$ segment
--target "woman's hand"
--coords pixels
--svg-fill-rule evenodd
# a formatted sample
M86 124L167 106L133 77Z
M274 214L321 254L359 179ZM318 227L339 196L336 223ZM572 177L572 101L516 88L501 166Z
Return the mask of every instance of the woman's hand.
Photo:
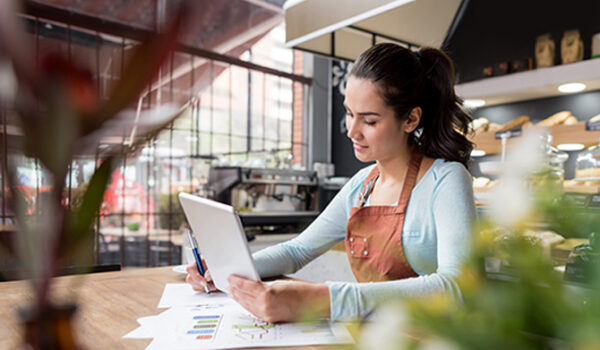
M239 304L256 316L268 322L294 321L304 317L310 317L314 318L329 317L330 312L329 287L325 284L317 284L299 281L277 281L271 284L267 284L260 282L255 282L239 276L233 275L228 278L230 294Z
M200 273L196 264L193 263L185 267L188 274L186 277L186 282L192 286L193 290L198 291L212 292L217 290L212 281L209 271L205 267L205 274L203 278ZM203 265L206 266L203 258L202 260Z

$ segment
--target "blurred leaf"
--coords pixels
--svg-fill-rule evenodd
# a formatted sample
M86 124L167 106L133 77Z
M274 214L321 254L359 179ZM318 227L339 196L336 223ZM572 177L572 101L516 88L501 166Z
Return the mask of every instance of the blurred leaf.
M189 102L179 108L174 108L168 109L163 113L156 115L150 120L146 120L140 123L138 131L142 137L139 137L130 144L128 148L129 152L132 152L142 145L157 137L159 133L169 126L169 125L183 113L184 113L189 106Z
M582 237L586 238L592 232L600 232L600 216L595 210L586 210L577 206L567 198L563 196L556 197L547 195L538 197L536 205L538 215L541 221L547 223L550 229L568 238Z
M33 253L36 251L34 250L29 251L30 248L34 248L36 245L26 239L27 232L20 233L23 231L27 231L27 218L26 213L27 203L19 188L18 176L16 171L17 167L10 157L8 160L8 166L6 170L6 179L10 192L8 207L13 208L16 216L16 222L19 227L19 235L17 236L20 241L17 246L17 250L21 250L20 255L23 256L29 256L29 253ZM26 266L32 261L23 261L24 266L27 270L31 270L31 266Z
M474 248L470 259L458 281L462 294L462 303L452 303L445 307L440 307L439 296L433 296L407 301L412 322L431 336L440 336L457 344L462 349L541 349L593 348L600 343L597 331L600 326L600 292L597 284L578 288L566 284L554 270L551 260L544 254L542 249L521 233L491 227L489 222L483 220L479 223ZM496 280L482 269L484 257L503 256L503 267L511 274L503 274ZM490 239L495 234L503 239ZM566 218L573 221L577 218Z
M105 190L109 180L113 167L114 157L107 157L94 173L85 192L82 201L81 206L67 216L67 224L65 228L65 235L61 249L62 253L61 256L67 255L79 246L91 234L90 230L95 218L102 203Z
M74 145L79 135L79 118L71 104L66 103L64 84L59 80L52 87L48 87L45 92L48 103L45 111L39 111L39 118L22 119L26 154L39 160L53 175L53 181L56 186L62 187L73 155Z
M140 121L137 114L133 123L123 117L123 110L140 97L176 46L186 17L190 14L189 7L198 2L190 0L178 0L175 14L160 33L151 33L138 45L123 72L121 78L106 100L100 104L99 94L89 71L77 67L74 61L60 53L52 53L42 58L41 64L37 67L31 38L24 29L16 8L17 1L3 0L0 4L0 58L7 57L11 60L18 80L19 89L14 106L23 134L25 155L39 160L50 181L50 191L42 193L35 198L38 209L44 209L32 214L27 212L27 198L19 193L15 167L7 169L15 209L20 230L19 236L22 262L28 264L38 305L42 307L49 302L51 280L55 273L59 262L67 263L82 252L81 246L89 242L93 236L90 229L101 205L115 158L126 152L134 152L148 140L153 138L182 113L183 109L155 110L157 118ZM105 136L124 135L124 125L130 128L130 139L125 148L102 153L104 160L92 177L82 198L80 207L68 214L62 201L65 189L65 179L74 155L86 146L96 147Z
M45 303L49 292L50 280L54 272L55 262L52 258L53 254L52 250L56 245L54 239L59 232L60 228L58 224L60 220L62 207L53 203L48 203L49 209L46 215L28 215L27 211L28 205L25 194L23 195L16 171L17 167L12 154L7 161L8 165L6 170L7 174L6 179L11 192L11 206L15 211L19 231L17 249L22 267L22 277L30 279L36 298L37 305ZM47 198L50 202L53 198Z

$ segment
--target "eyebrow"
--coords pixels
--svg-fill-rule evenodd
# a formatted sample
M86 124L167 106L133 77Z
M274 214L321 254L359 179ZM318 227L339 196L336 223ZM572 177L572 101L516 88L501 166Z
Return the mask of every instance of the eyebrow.
M375 116L379 117L382 116L378 113L369 111L364 111L366 112L360 112L356 113L357 115L364 116ZM346 110L350 111L350 110L347 106L345 102L344 104L343 104Z

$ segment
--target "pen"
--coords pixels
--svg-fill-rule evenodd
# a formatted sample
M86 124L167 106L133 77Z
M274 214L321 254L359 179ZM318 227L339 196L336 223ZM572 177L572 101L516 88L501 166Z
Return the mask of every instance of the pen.
M191 231L189 229L187 232L191 247L192 247L192 251L200 274L204 277L205 273L198 250L197 242L196 241ZM208 282L206 282L205 286L205 290L207 294L211 293L210 289L208 286Z

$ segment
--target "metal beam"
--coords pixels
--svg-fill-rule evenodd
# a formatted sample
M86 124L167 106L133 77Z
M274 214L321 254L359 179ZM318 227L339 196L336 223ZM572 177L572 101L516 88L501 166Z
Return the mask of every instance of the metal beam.
M24 14L31 16L48 19L84 28L91 30L135 40L140 41L152 34L151 30L134 27L129 25L92 16L31 1L25 1ZM179 51L208 59L227 63L233 65L285 78L308 85L312 85L312 79L301 75L292 74L267 67L244 61L240 59L197 47L180 43L177 51Z

